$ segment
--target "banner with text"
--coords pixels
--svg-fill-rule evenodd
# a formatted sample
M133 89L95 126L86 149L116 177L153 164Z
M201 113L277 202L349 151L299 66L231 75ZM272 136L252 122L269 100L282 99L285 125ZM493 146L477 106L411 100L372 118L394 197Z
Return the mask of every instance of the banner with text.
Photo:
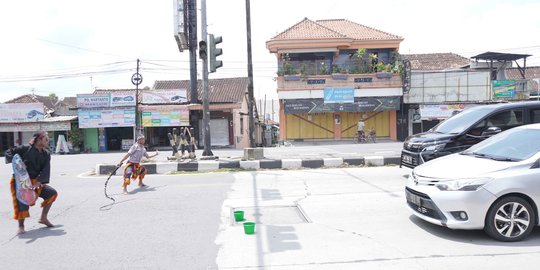
M399 110L401 97L399 96L393 96L391 97L364 97L362 98L358 97L354 98L354 103L325 103L323 99L288 99L284 100L284 108L285 114L321 113L330 112L375 112L393 110Z
M189 110L187 106L183 105L166 105L162 106L140 106L140 110L142 113L142 127L155 127L178 126L189 126Z
M324 103L354 103L354 88L330 88L326 87L325 89L324 87Z
M135 107L120 107L116 108L98 108L78 109L78 119L80 128L93 128L116 127L131 127L135 126Z

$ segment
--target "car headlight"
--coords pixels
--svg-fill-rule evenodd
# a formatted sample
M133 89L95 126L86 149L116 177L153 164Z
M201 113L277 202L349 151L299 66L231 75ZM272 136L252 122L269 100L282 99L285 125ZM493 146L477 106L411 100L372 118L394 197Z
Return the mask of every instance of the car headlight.
M484 185L493 180L493 178L485 177L483 178L461 179L449 181L442 182L434 185L442 191L475 191Z
M443 149L447 142L448 141L432 141L434 142L424 143L423 145L424 151L437 151Z

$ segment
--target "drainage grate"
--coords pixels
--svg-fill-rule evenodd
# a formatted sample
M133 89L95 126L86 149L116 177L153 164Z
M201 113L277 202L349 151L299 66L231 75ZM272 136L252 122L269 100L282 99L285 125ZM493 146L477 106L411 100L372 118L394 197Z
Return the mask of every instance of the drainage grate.
M262 207L241 207L233 208L231 212L231 219L234 223L234 211L244 211L244 217L245 221L250 221L255 222L258 224L291 224L308 223L308 220L302 211L296 206L266 206Z

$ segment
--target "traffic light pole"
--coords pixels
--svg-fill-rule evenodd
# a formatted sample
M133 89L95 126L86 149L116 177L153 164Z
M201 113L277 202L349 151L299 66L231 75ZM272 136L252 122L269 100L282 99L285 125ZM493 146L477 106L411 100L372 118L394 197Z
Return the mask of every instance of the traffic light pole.
M190 91L191 97L190 103L194 104L198 103L197 82L197 28L197 21L196 0L189 0L188 5L188 16L189 20L188 31L188 44L190 56Z
M214 156L211 150L210 121L209 99L208 78L208 46L206 47L207 52L199 55L202 60L202 77L203 99L203 138L204 150L202 154L204 156ZM201 31L202 39L206 45L208 44L207 33L206 8L206 0L201 0Z

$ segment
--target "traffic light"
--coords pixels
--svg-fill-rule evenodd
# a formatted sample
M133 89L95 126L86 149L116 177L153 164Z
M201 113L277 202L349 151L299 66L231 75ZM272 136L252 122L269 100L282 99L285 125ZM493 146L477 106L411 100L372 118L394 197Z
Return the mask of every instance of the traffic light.
M222 42L222 37L220 36L214 37L214 35L213 34L209 34L209 54L210 60L209 58L210 66L210 72L216 72L216 69L222 67L223 65L222 61L220 60L216 60L216 56L222 55L223 52L221 48L216 48L216 45Z
M206 59L207 57L207 45L206 41L200 41L199 44L199 58L202 59Z

